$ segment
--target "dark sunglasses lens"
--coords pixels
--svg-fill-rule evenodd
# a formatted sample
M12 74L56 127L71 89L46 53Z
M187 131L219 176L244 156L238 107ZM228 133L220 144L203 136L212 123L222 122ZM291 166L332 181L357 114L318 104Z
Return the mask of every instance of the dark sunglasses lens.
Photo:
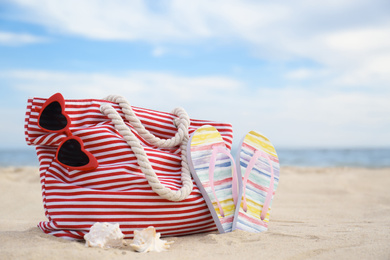
M68 122L67 123L67 118L62 114L62 110L61 106L59 102L56 101L51 103L43 110L39 119L39 125L43 128L49 130L55 131L63 129L67 126Z
M59 149L60 149L58 153L58 161L65 165L73 167L78 167L87 165L89 163L89 159L87 155L81 150L81 146L79 142L78 141L73 139L70 139L65 142L62 145Z

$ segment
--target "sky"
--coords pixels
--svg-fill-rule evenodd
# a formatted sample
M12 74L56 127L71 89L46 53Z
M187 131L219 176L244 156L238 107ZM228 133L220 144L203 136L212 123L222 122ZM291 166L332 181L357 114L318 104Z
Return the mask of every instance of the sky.
M269 137L276 148L329 148L390 147L390 2L386 0L335 0L321 1L299 0L294 1L214 0L183 1L177 0L148 1L50 0L0 0L0 115L3 119L0 128L0 149L26 148L23 128L27 99L31 97L48 97L60 91L66 99L103 98L111 94L123 95L132 105L168 112L177 107L183 107L192 118L233 123L234 142L238 143L248 131L256 130Z

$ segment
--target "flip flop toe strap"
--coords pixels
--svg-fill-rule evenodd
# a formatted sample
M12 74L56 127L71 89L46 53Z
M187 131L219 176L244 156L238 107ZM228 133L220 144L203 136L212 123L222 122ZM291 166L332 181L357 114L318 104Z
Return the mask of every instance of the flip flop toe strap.
M265 157L268 161L270 169L271 176L270 181L270 185L268 189L267 188L267 193L262 210L261 211L260 219L263 221L264 220L269 209L270 204L273 196L274 190L274 171L272 163L272 161L269 154L260 150L256 150L255 154L252 157L246 169L243 181L243 209L246 213L247 209L246 188L246 186L249 176L259 157Z
M224 211L216 195L214 183L214 175L215 165L217 157L217 154L221 153L227 155L231 161L233 165L232 185L232 189L233 201L235 206L238 198L238 191L237 174L235 162L229 151L227 151L225 147L219 146L214 146L212 147L213 151L212 154L210 158L209 171L209 180L211 189L219 209L220 213L221 216L224 217Z

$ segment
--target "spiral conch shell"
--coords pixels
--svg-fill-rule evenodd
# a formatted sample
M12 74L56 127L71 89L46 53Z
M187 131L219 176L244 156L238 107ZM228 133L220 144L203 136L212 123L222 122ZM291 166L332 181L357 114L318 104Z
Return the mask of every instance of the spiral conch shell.
M116 224L111 224L106 222L104 223L97 222L91 227L89 232L83 237L86 241L86 247L98 247L106 249L106 248L119 247L123 246L124 240L124 235L121 231L118 223Z
M160 233L156 233L155 227L151 226L147 228L142 230L135 230L134 233L134 238L132 242L133 243L129 245L136 251L139 252L149 252L153 251L158 252L165 251L170 248L170 243L171 245L174 241L169 242L160 239Z

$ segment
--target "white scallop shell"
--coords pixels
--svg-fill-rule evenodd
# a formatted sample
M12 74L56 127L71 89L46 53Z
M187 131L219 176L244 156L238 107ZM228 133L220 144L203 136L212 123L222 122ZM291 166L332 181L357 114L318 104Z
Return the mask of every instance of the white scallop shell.
M135 230L134 233L134 238L132 242L133 243L129 245L136 251L139 252L152 252L150 251L158 252L165 251L170 248L170 243L171 245L174 241L169 242L160 239L160 233L156 233L155 227L151 226L147 228L142 230Z
M124 235L121 231L118 222L117 224L103 223L97 222L91 227L89 232L83 237L86 241L86 246L93 247L107 248L116 247L120 247L123 245L124 241L123 242Z

